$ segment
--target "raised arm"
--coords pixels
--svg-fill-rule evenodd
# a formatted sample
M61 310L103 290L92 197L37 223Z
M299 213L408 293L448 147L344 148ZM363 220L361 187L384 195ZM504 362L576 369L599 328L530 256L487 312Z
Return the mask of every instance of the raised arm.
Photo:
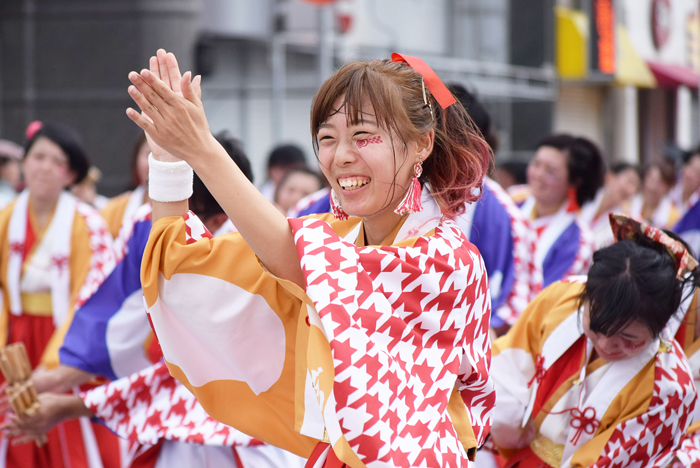
M185 73L176 83L175 76L180 74L174 56L168 53L167 62L168 72L160 74L168 83L151 71L143 69L141 73L131 72L128 77L134 85L129 88L130 95L142 110L142 115L130 107L126 114L144 130L151 140L165 151L153 157L165 161L186 160L196 172L233 222L245 240L268 270L278 277L290 280L303 287L304 281L290 227L285 217L252 185L211 134L201 100L195 91L190 72ZM187 201L164 203L153 200L153 221L168 216L181 216L187 212ZM179 87L181 94L174 92L171 87Z

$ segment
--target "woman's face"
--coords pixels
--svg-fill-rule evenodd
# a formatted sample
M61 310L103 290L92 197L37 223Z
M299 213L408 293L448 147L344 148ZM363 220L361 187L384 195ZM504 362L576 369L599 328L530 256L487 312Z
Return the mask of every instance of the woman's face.
M72 184L76 178L76 174L70 169L68 157L58 145L46 137L39 137L29 150L22 162L22 167L26 185L33 196L44 199L57 198L63 190Z
M370 103L364 103L364 122L356 125L348 125L344 108L330 117L320 126L317 136L319 144L319 158L321 169L336 194L344 211L351 215L367 219L391 215L406 193L413 176L413 166L418 160L418 143L409 142L405 151L399 142L393 149L389 132L379 127L375 122L374 111ZM342 97L335 102L336 109L342 104Z
M635 195L638 191L641 183L640 178L636 170L632 169L627 169L617 174L610 172L606 178L606 185L608 189L615 198L616 204L622 203Z
M277 191L277 197L276 202L285 213L297 204L297 202L306 196L320 190L321 186L319 179L313 175L299 171L294 171L289 174L279 187Z
M654 205L658 204L662 198L666 196L671 187L664 181L660 169L657 167L653 166L646 172L643 183L642 192L645 201Z
M683 192L690 194L700 190L700 154L694 154L691 158L683 167L681 170L681 175L680 179L683 188Z
M587 303L584 309L582 319L584 331L585 335L590 339L598 355L605 360L611 362L629 359L641 353L654 338L647 326L637 321L630 323L613 335L609 337L594 332L590 330L590 324L589 307Z
M553 147L543 146L537 150L527 169L527 181L533 195L538 203L548 206L562 205L567 197L567 193L570 186L568 180L567 156L561 151Z
M147 182L148 174L148 155L151 153L148 143L144 142L139 149L136 160L136 165L135 169L138 180L136 182L140 185L144 186Z

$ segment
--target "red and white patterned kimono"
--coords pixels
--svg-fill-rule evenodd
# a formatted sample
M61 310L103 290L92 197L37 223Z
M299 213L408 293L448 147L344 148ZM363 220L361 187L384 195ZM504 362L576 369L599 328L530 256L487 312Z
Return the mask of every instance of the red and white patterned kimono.
M510 446L520 437L522 427L531 422L536 430L535 436L525 448L518 450L498 449L511 467L640 467L665 466L670 463L690 422L690 415L695 405L696 392L689 366L676 340L655 339L638 356L622 361L608 362L600 358L590 361L592 345L584 335L577 304L583 287L581 282L558 282L546 289L531 303L515 325L506 335L495 342L492 373L498 393L492 432L498 441L511 440Z
M111 238L104 222L97 212L87 205L79 202L66 191L61 194L51 220L42 229L38 224L31 204L29 192L25 191L10 205L0 212L0 289L3 297L0 319L0 346L21 341L25 344L32 367L42 366L52 368L58 365L58 352L75 311L94 291L115 264ZM4 436L0 442L0 467L62 467L77 466L95 468L119 466L119 450L117 438L103 427L92 424L87 418L61 423L48 434L48 443L41 448L32 443L13 447Z
M700 316L700 290L696 289L693 294L686 298L683 303L674 323L670 323L668 327L670 334L675 334L675 338L682 348L689 362L696 388L700 385L700 324L698 320ZM696 404L695 411L690 416L692 424L688 429L682 440L680 448L676 451L676 458L673 468L687 467L700 467L700 405Z
M386 247L357 245L364 237L360 218L338 221L329 216L290 220L307 285L306 290L268 274L238 233L186 243L204 228L195 216L163 218L154 224L142 266L142 283L149 314L171 373L188 387L211 416L257 438L307 458L314 452L317 467L334 462L354 468L384 466L470 466L468 452L482 444L488 432L495 397L488 371L490 362L488 285L481 258L453 222L444 219L433 199L420 212L412 214L389 235Z

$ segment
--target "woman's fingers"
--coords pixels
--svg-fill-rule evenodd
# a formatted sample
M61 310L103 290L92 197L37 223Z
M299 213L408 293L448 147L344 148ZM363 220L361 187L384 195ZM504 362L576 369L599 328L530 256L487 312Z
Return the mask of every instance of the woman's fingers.
M12 440L12 445L15 446L29 443L34 442L37 438L26 436L18 438Z
M177 91L176 87L179 82L181 78L181 74L177 60L173 53L167 53L165 57L167 72L169 76L171 87L174 91Z
M201 84L201 75L197 75L192 81L192 87L196 96L197 96L200 101L202 97Z
M173 89L173 84L177 83L177 81L171 83L171 80L166 61L166 54L165 50L161 48L157 50L157 54L158 72L154 74L162 80L165 85L170 89Z
M141 114L132 108L128 108L126 111L128 117L135 123L143 130L151 135L155 131L155 127L151 121L145 116Z
M191 81L191 72L187 71L182 77L180 81L180 88L183 96L189 101L198 106L199 98L194 89L193 84Z
M133 72L128 76L130 80L147 99L147 100L157 108L164 108L166 104L174 102L176 97L172 90L167 87L163 81L159 79L156 75L148 70L143 69L140 74Z
M160 121L160 114L158 108L149 101L141 91L132 85L128 89L129 94L134 101L139 107L144 114L153 122Z

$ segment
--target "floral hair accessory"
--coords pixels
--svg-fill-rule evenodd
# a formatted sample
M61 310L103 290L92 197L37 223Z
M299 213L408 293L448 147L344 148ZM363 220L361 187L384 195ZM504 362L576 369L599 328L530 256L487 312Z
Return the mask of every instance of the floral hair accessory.
M636 221L624 215L610 213L609 217L611 226L616 242L622 240L635 240L640 232L647 238L654 242L662 245L674 259L676 267L676 276L679 280L687 273L694 270L698 265L698 261L692 257L683 244L672 238L659 229L645 223Z

